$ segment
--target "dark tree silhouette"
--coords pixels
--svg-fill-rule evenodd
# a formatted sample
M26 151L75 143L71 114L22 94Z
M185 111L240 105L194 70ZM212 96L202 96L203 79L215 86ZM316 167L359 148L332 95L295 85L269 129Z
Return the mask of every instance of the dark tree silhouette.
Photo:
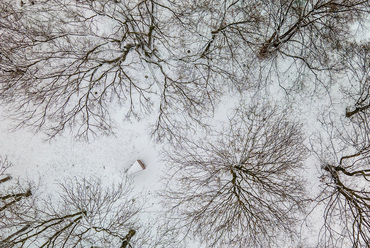
M322 147L316 150L322 169L322 174L321 178L323 183L322 192L318 199L324 206L324 225L321 231L320 240L322 246L329 247L370 247L370 169L369 165L370 159L370 145L368 115L365 111L360 111L356 113L352 112L350 117L344 115L341 121L335 121L329 114L322 123L327 135L316 143Z
M343 69L336 56L343 43L352 39L350 25L363 20L369 12L368 1L358 0L344 1L340 0L230 1L156 1L150 0L138 2L133 0L117 1L104 0L86 1L74 1L47 0L21 5L12 1L2 1L1 6L0 26L2 30L0 38L1 68L0 94L2 102L8 106L13 118L19 121L20 126L30 126L45 131L52 137L69 127L73 127L77 136L86 137L90 133L111 133L114 128L110 107L117 103L123 106L125 117L141 117L155 110L158 115L154 128L155 136L160 139L172 135L184 123L194 120L201 123L203 115L211 114L220 93L230 86L242 91L269 82L275 77L282 86L297 87L301 77L309 72L312 79L323 83L337 71ZM281 78L281 73L289 71L300 75L291 79ZM280 66L284 60L287 66Z
M27 208L21 209L25 206L24 202L25 198L32 197L31 185L23 186L23 183L16 179L13 179L11 175L7 173L7 170L13 165L8 161L7 157L0 157L0 219L5 219L8 212L17 211L22 212L27 211ZM0 225L4 225L2 221L0 221Z
M269 247L279 242L279 238L286 236L294 236L297 213L303 211L305 203L304 192L302 181L296 173L306 155L306 150L299 124L287 121L284 115L279 113L275 108L254 105L248 108L243 106L235 110L235 114L223 127L221 131L214 130L197 141L182 141L180 145L166 155L171 172L164 200L169 202L172 215L173 225L191 236L197 237L209 247L255 247L260 246Z
M177 15L184 23L192 37L199 37L196 50L194 54L198 55L199 63L208 68L209 71L217 72L226 76L228 71L233 83L239 90L247 89L274 80L279 80L282 86L296 88L302 75L310 74L309 78L326 86L326 81L332 77L333 73L343 69L337 55L343 43L354 40L350 24L363 23L370 10L369 1L359 0L307 0L299 1L295 0L273 1L262 0L248 1L214 1L202 2L189 0L174 3L173 9L179 11ZM287 73L292 73L291 78L283 76Z
M7 224L1 227L0 243L2 247L74 247L78 246L87 247L129 247L140 246L146 242L141 235L145 235L146 229L143 233L137 216L141 208L139 199L135 199L131 192L130 182L125 179L122 182L108 186L103 186L101 180L94 178L74 178L63 181L60 185L62 191L60 194L54 193L47 198L34 202L27 213L20 214L16 212L2 221Z
M347 70L346 76L348 79L348 84L342 89L344 96L352 102L353 102L353 105L348 107L345 114L347 118L351 118L352 123L356 122L360 123L366 122L369 115L370 103L370 76L369 78L370 68L369 64L370 60L370 45L367 43L358 44L356 43L348 43L345 45L343 45L342 63L346 66ZM367 125L362 125L364 129Z
M168 9L155 1L109 1L105 0L87 1L66 1L51 0L20 7L14 2L1 2L0 26L2 31L0 40L1 58L0 98L9 108L10 116L19 121L19 126L29 126L45 131L52 137L69 127L74 127L77 137L86 137L90 133L100 132L108 134L113 130L110 107L116 103L121 104L126 112L123 117L139 117L152 111L153 107L158 108L159 117L156 131L171 126L170 113L180 110L193 118L198 118L208 107L215 89L209 86L207 76L195 73L196 68L180 58L176 51L170 51L171 46L178 47L178 34L169 28L175 28L165 19L160 19ZM160 99L153 103L151 97Z

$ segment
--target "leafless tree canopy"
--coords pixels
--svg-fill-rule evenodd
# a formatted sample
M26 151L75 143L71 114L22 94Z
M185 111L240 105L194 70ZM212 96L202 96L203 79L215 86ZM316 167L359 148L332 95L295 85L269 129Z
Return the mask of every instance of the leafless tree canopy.
M150 98L159 95L161 100L159 122L164 119L169 108L175 105L182 109L187 109L190 115L200 114L211 99L209 93L215 89L208 86L206 76L193 73L196 68L189 68L174 51L169 51L169 47L177 43L179 34L175 31L168 34L166 19L161 19L160 9L167 9L153 1L66 1L52 0L20 7L15 2L1 3L2 12L0 17L1 33L1 83L0 94L3 102L11 103L11 111L15 111L14 118L18 119L22 125L31 126L45 130L52 136L64 130L66 126L77 126L77 136L87 136L89 132L97 132L110 133L112 128L111 116L108 103L112 101L121 103L127 111L125 115L138 117L152 110L153 103Z
M368 44L359 44L349 43L344 48L343 64L347 67L348 84L344 85L342 89L344 96L351 101L352 105L348 106L340 120L335 120L329 112L322 122L327 134L325 138L317 143L325 145L318 154L322 167L322 179L324 186L320 200L325 203L324 218L325 222L321 234L321 242L328 247L336 246L361 247L370 247L370 169L369 165L370 159L369 113L369 51Z
M369 78L370 68L369 64L370 62L370 47L368 43L356 44L358 43L349 43L344 46L344 55L342 58L343 62L347 67L347 71L346 75L348 78L349 83L347 87L343 87L342 91L343 91L345 97L350 99L353 104L346 109L346 117L351 119L351 123L359 123L357 125L366 124L362 127L366 129L367 119L369 115L370 101L370 76Z
M304 209L305 201L303 183L298 172L306 155L300 124L288 120L288 113L265 105L241 106L221 129L211 130L203 117L210 117L226 92L253 93L270 84L279 85L289 95L309 83L315 92L320 84L329 93L329 88L340 80L346 81L338 91L350 104L343 112L342 118L332 118L330 111L324 114L322 122L326 134L315 140L314 151L321 164L322 193L316 203L324 206L324 226L321 232L320 245L331 247L345 246L370 247L370 167L370 138L369 117L370 113L369 44L356 42L353 27L364 27L370 12L369 0L185 0L181 1L163 0L0 0L0 101L8 116L18 121L16 127L28 127L45 132L52 138L70 128L76 137L85 138L92 134L111 134L117 118L141 118L155 112L152 134L159 140L168 139L177 147L166 155L172 172L166 196L169 201L173 220L166 224L170 231L195 235L209 247L239 247L272 246L295 232L296 216ZM0 157L0 246L13 247L33 245L43 247L101 246L127 247L143 239L139 234L136 217L140 209L130 200L127 182L107 188L102 187L99 180L75 179L60 184L62 193L36 202L33 189L5 173L10 163ZM189 129L207 133L201 140L191 140ZM119 104L123 113L113 113Z
M363 18L369 14L369 1L357 0L352 1L332 0L299 0L267 1L263 0L245 1L188 1L176 2L173 8L186 27L190 26L193 28L188 28L191 37L199 36L197 54L199 62L209 66L210 71L224 74L228 71L233 82L239 89L249 89L251 86L282 77L282 72L308 73L312 74L312 80L323 81L335 71L342 69L335 55L340 49L343 42L352 40L350 29L353 23L362 22ZM283 85L296 86L298 78L293 78L291 83L281 80ZM325 76L321 75L323 71L329 71ZM281 63L289 64L286 68Z
M305 203L302 181L296 173L301 166L306 153L299 124L287 121L283 115L278 115L275 108L254 106L250 108L243 107L236 110L234 115L221 131L215 131L195 142L190 141L184 142L175 150L168 154L168 164L174 169L167 187L166 199L171 203L171 209L176 226L198 237L210 247L254 247L261 246L268 247L279 241L277 237L283 237L282 233L293 235L294 231L296 213L302 211Z
M28 210L26 202L26 198L31 197L32 195L31 185L21 182L17 179L12 178L12 176L6 172L13 165L8 161L7 157L0 157L0 228L6 226L6 220L12 217L10 213L14 212L21 213L26 213Z
M158 116L154 131L159 139L177 127L176 114L183 111L184 117L177 115L181 120L188 119L200 121L203 114L211 114L218 95L227 86L235 87L239 90L249 89L279 75L288 69L278 67L277 62L283 60L290 64L289 69L303 75L305 71L310 71L313 79L321 82L327 80L320 74L327 70L326 78L342 68L335 55L345 41L352 39L349 25L361 21L369 12L368 1L360 0L345 1L341 0L231 1L138 1L132 0L118 1L104 0L86 1L63 0L21 2L2 1L0 21L1 33L0 45L1 57L0 62L1 68L0 95L4 103L10 104L10 110L22 126L30 126L46 131L51 137L64 130L66 126L73 127L78 137L85 137L90 133L110 133L113 127L110 106L112 101L123 105L125 115L139 117L153 110L153 103ZM293 88L298 79L294 77L291 81Z
M29 212L20 214L16 212L12 213L13 218L8 218L2 221L6 224L1 227L0 243L2 247L114 247L128 248L135 244L139 246L143 243L140 238L135 237L140 235L140 227L137 216L141 208L131 194L129 181L124 180L120 183L106 187L102 185L100 180L92 178L87 179L83 178L74 178L65 181L60 184L61 190L61 194L55 193L47 198L42 199L29 206Z
M357 130L358 126L348 123L346 129L338 128L330 124L326 123L330 134L329 139L329 145L323 148L319 156L322 166L322 176L323 188L322 193L319 199L325 204L325 209L323 214L324 220L324 225L320 236L322 244L328 247L336 246L343 247L369 247L370 243L369 236L370 238L370 190L369 186L370 178L370 170L369 165L370 154L369 143L365 146L357 142L361 139L357 139L355 143L351 143L351 139L345 139L345 135L354 135L361 134L366 136L370 135L362 130ZM327 142L321 141L321 143L327 144Z

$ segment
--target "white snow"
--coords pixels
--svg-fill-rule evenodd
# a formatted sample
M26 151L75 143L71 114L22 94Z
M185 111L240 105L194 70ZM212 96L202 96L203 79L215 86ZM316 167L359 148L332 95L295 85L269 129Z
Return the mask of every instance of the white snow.
M115 123L115 134L110 136L97 136L88 141L76 141L68 131L47 142L46 136L41 133L34 133L26 129L10 131L14 123L4 117L5 109L0 106L0 155L6 155L13 164L9 171L12 175L39 180L43 191L51 191L56 189L56 183L68 177L79 176L95 176L101 178L103 183L109 184L127 173L134 179L134 191L143 195L147 200L145 212L149 222L154 218L153 214L161 214L161 207L155 192L162 186L160 179L166 167L161 160L161 149L165 148L166 144L157 144L150 135L150 125L155 123L155 114L140 120L124 121L124 116L118 106L113 107ZM345 109L350 103L345 101L341 96L338 89L340 85L332 86L330 97L324 92L309 96L312 88L303 88L294 99L287 99L284 89L276 83L264 88L264 93L258 93L270 97L270 102L275 102L282 106L290 105L291 114L288 118L299 120L304 124L303 128L307 137L307 147L313 134L321 130L320 114L325 108L329 108L335 114L335 118L340 118L344 113ZM322 225L322 209L316 208L307 221L308 226L302 225L302 234L308 245L315 245L317 241L317 233ZM312 190L312 196L320 190L317 186L320 179L318 172L320 165L313 156L307 158L305 170L302 175L307 181L308 188ZM216 123L227 119L228 111L239 99L235 92L231 92L224 97L223 104L217 105L217 110L212 121ZM358 28L359 36L369 39L369 32L364 32ZM139 158L146 166L145 171L137 161ZM251 92L245 98L252 99L255 92Z

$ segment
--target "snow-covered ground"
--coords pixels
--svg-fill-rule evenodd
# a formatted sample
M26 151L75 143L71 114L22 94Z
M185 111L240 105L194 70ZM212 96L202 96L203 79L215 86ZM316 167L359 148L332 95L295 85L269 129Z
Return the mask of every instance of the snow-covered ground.
M170 144L157 142L151 135L152 127L156 120L156 113L140 119L126 120L122 110L118 105L111 108L112 116L114 123L114 134L106 136L94 136L87 140L76 140L72 133L68 130L50 140L41 132L36 133L25 128L11 131L14 124L6 116L6 109L0 106L0 156L6 156L13 165L8 171L11 175L40 181L40 192L51 192L57 189L57 184L67 178L74 177L87 177L92 176L100 178L104 184L109 185L127 174L132 178L134 193L142 195L146 202L142 217L151 222L165 214L159 201L158 192L161 188L166 186L162 181L162 177L167 170L165 163L162 159L163 151L169 149ZM216 108L214 116L208 120L210 125L216 126L227 120L230 112L237 104L242 99L248 102L257 102L267 99L269 103L275 104L289 112L285 119L301 122L305 136L305 145L310 149L315 140L323 131L322 121L329 112L333 120L339 121L344 118L346 107L354 105L352 99L344 98L341 89L348 86L346 79L336 75L336 82L330 85L321 85L313 83L312 75L297 75L297 71L287 69L278 80L273 77L269 85L263 85L260 89L245 91L242 96L237 92L230 91L223 96ZM301 225L302 247L315 247L318 242L318 234L323 224L323 206L317 207L314 202L308 210L307 218ZM320 193L321 165L312 152L304 163L304 167L300 175L306 182L306 187L312 198ZM370 33L354 26L353 30L358 37L358 41L368 39ZM289 89L289 83L295 83L298 77L300 82L299 88ZM135 162L139 159L146 164L146 169L142 170ZM280 66L283 73L285 64L282 62ZM188 247L200 248L196 243ZM195 45L190 50L201 50ZM287 90L292 90L291 94L287 94ZM289 82L283 86L281 82Z
M102 179L102 182L108 185L128 172L134 183L134 192L141 194L146 199L144 215L154 218L161 215L161 206L158 201L157 190L164 186L161 182L161 177L167 166L161 160L161 151L167 146L163 143L158 144L150 137L150 120L136 121L130 122L121 120L116 122L115 135L107 136L97 136L87 142L75 140L73 136L66 133L51 140L46 140L46 136L41 133L35 133L22 129L14 131L9 131L13 124L8 120L3 118L0 122L0 150L2 155L6 155L13 164L9 171L12 175L41 181L41 191L50 192L57 189L57 183L74 176L81 177L95 176ZM313 109L319 108L322 103L315 105L308 99L304 104L293 107L296 118L306 121L305 126L308 133L318 128ZM321 213L316 209L314 213L310 215L306 223L302 224L302 237L307 247L314 246L316 240L312 238L322 223ZM305 169L302 175L308 181L308 188L317 191L318 171L318 166L313 158L307 160ZM230 109L235 103L235 98L230 97L224 100L225 104L218 108L212 123L226 121ZM138 159L142 160L147 167L144 171L130 166ZM199 244L191 247L199 247ZM313 223L320 224L311 226Z

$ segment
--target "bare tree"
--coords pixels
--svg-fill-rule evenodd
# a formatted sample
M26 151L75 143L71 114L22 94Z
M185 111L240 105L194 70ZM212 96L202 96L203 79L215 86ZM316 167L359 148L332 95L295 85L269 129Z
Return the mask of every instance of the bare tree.
M334 71L342 69L335 56L344 41L351 39L350 25L363 20L369 11L368 1L360 0L343 1L337 0L234 1L155 1L151 0L143 1L128 0L122 1L98 0L93 1L50 0L21 4L11 1L1 1L0 33L1 68L0 95L3 103L10 107L8 112L24 126L34 127L38 130L44 130L52 137L67 127L74 127L77 136L85 137L90 133L102 132L107 134L112 131L111 108L114 102L123 105L126 117L141 117L155 109L158 116L154 131L159 139L170 134L183 122L193 120L200 122L202 115L211 114L220 92L230 85L240 90L250 89L273 77L280 79L280 73L286 70L286 66L281 66L280 60L292 65L287 67L302 75L309 71L314 80L324 81L323 70L330 77ZM290 80L295 86L300 77Z
M325 207L323 215L324 219L324 225L321 231L320 240L322 246L329 247L370 247L370 169L369 165L370 159L370 144L367 114L362 111L352 111L350 115L337 120L329 114L322 122L327 135L315 143L320 144L321 148L316 150L321 165L322 171L321 181L323 182L321 195L318 197L318 201Z
M283 86L297 88L302 75L309 74L310 79L318 81L322 83L332 76L334 72L342 69L336 55L340 49L343 42L352 40L351 23L363 23L370 10L368 1L360 0L349 1L335 0L302 0L267 1L263 0L247 1L240 0L236 1L212 1L202 2L189 0L174 3L173 9L178 11L177 15L187 28L190 37L199 37L195 47L196 51L192 51L198 58L197 62L211 71L227 76L238 89L249 89L266 81L278 80ZM284 77L284 72L292 74L291 78Z
M140 246L146 242L137 237L143 234L137 216L141 208L140 204L140 200L135 198L131 193L131 189L130 182L125 179L120 183L105 187L99 179L91 178L75 178L67 180L60 184L61 190L60 195L58 192L50 194L48 198L37 201L34 205L30 207L30 211L21 215L14 213L14 218L6 218L7 225L2 227L0 245L8 247L94 247L120 247L124 248Z
M369 115L370 103L370 76L369 78L370 68L369 64L370 60L370 45L367 43L363 43L359 44L355 43L348 43L345 45L343 45L343 50L344 54L342 57L342 63L347 67L347 71L346 75L348 83L342 86L342 91L345 97L350 100L354 104L346 109L346 117L351 119L351 122L363 123L366 122ZM363 128L366 128L366 125L363 125Z
M349 245L353 247L370 247L369 233L370 227L370 191L368 186L370 179L370 169L363 164L369 162L369 155L355 154L341 157L341 162L337 165L328 164L323 167L328 173L328 177L332 180L327 185L326 190L330 190L331 194L326 195L327 204L324 212L325 224L322 238L326 246L330 247L333 245Z
M307 151L303 143L303 137L298 123L288 121L283 114L279 114L277 109L271 107L254 105L250 107L241 106L235 110L233 115L220 131L213 131L204 135L200 140L194 141L188 139L166 154L171 173L166 188L165 201L170 203L171 217L174 227L179 228L186 236L197 237L209 247L269 247L280 242L278 238L293 237L295 233L294 227L297 223L296 214L304 210L305 203L303 181L297 173L301 167Z
M23 185L25 184L16 179L13 179L11 175L7 173L7 170L13 165L8 161L7 157L0 157L0 199L1 203L0 208L0 219L4 219L9 212L15 211L20 214L22 212L27 211L27 208L23 208L27 205L23 203L25 199L32 196L31 187L30 183L25 186ZM3 225L3 221L0 221L0 225Z
M50 0L20 7L12 1L1 3L1 67L0 95L3 103L7 103L12 117L20 121L20 126L30 126L45 130L52 137L69 126L77 129L76 135L85 137L90 133L100 132L109 133L113 130L109 102L122 104L126 111L124 117L139 117L153 110L153 102L151 98L159 96L158 105L160 115L158 129L172 123L165 118L167 112L177 112L179 108L187 111L191 117L199 116L205 110L212 99L211 94L214 89L207 84L206 76L194 73L196 68L188 68L175 52L168 49L177 43L178 34L168 27L172 24L161 18L170 10L153 0L137 2L133 0L117 1L100 0L92 1L68 1Z

